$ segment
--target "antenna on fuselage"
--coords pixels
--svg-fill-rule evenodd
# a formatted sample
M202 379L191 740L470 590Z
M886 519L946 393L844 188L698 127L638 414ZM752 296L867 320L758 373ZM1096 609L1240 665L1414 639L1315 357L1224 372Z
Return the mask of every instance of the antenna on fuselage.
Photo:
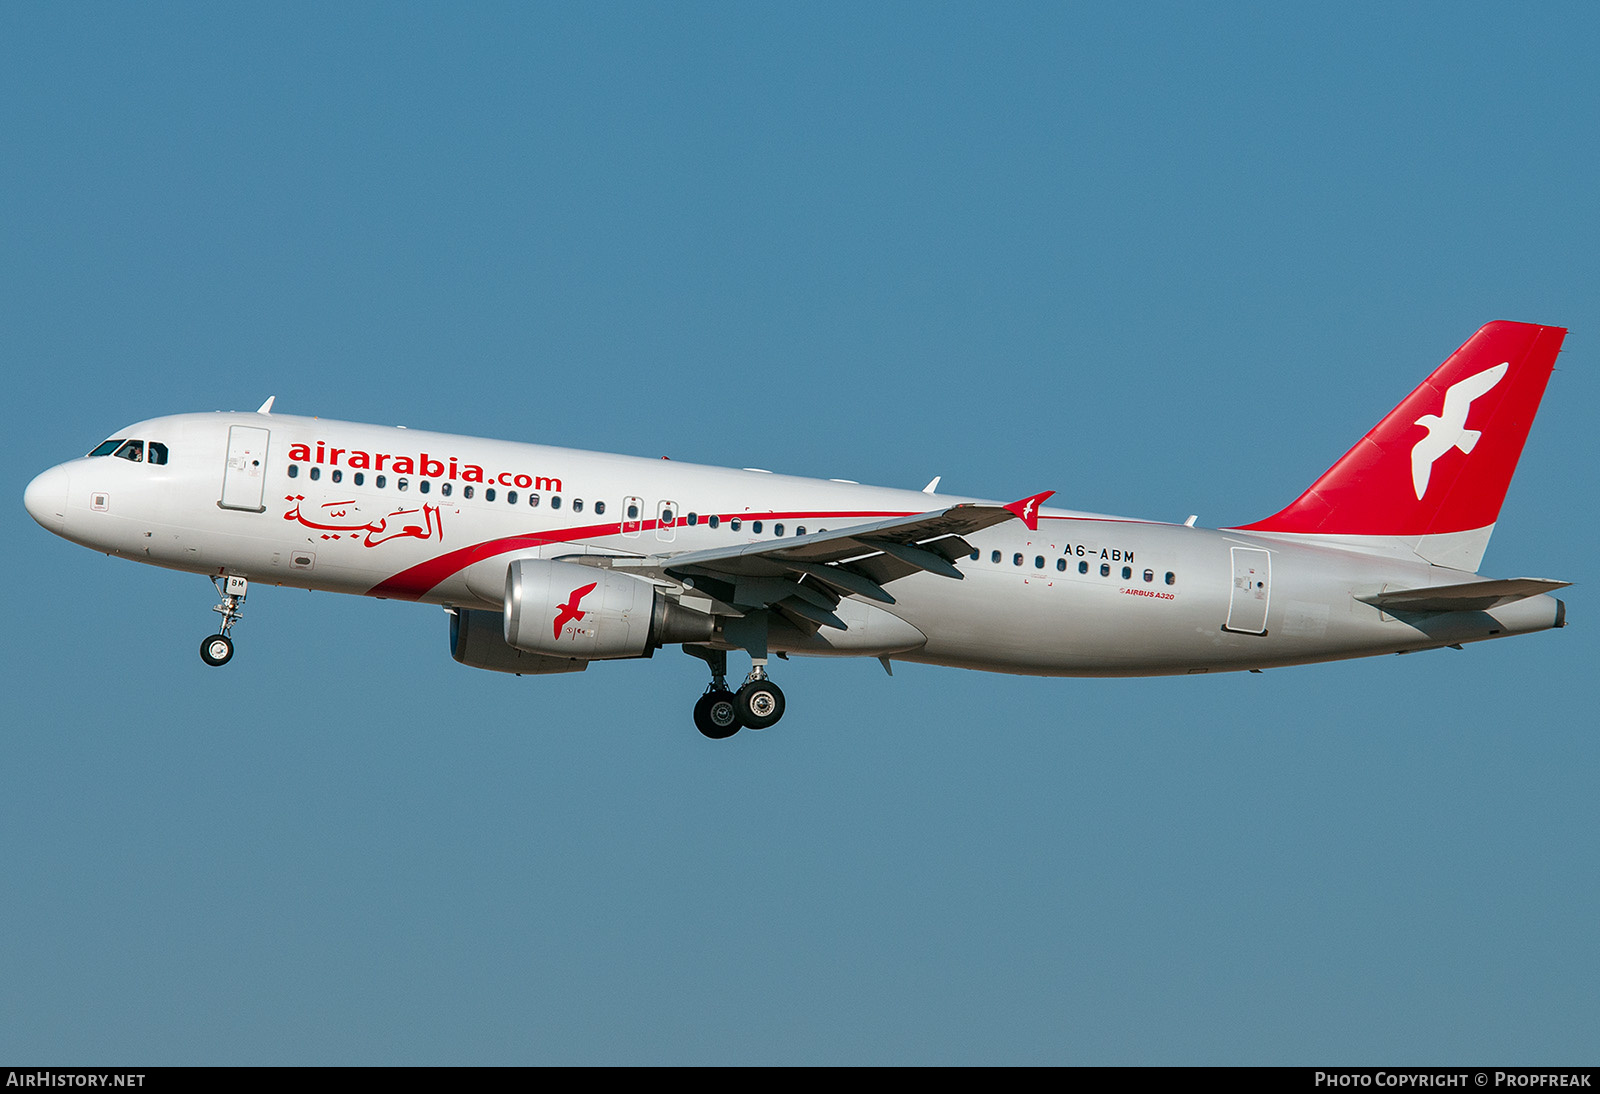
M936 476L923 488L922 492L930 495L935 493L942 476Z
M256 413L266 415L270 414L275 399L275 395L268 397L264 403L258 409Z

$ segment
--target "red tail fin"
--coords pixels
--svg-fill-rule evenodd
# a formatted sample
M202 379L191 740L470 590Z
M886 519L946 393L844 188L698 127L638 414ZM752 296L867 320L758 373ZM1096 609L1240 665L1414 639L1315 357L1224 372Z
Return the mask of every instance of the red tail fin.
M1564 328L1500 321L1486 324L1293 503L1273 516L1240 529L1302 535L1402 537L1436 536L1483 529L1483 543L1496 519L1566 332Z

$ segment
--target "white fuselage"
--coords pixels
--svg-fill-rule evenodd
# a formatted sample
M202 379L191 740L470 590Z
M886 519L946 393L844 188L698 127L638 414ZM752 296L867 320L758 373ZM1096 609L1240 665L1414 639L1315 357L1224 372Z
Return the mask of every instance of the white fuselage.
M502 609L508 563L518 559L595 555L658 557L740 543L763 543L977 499L294 416L218 413L159 417L127 427L116 436L162 445L163 464L105 455L72 460L42 474L28 489L27 508L50 531L94 549L169 568L291 586L492 610ZM1544 594L1485 611L1398 617L1357 599L1392 588L1418 588L1473 580L1473 575L1385 552L1044 508L1034 531L1015 519L966 537L975 553L957 560L962 580L919 572L892 582L893 606L847 599L839 614L855 628L886 637L823 644L773 633L773 651L862 654L1004 672L1050 675L1152 675L1265 667L1435 647L1560 625L1559 602Z

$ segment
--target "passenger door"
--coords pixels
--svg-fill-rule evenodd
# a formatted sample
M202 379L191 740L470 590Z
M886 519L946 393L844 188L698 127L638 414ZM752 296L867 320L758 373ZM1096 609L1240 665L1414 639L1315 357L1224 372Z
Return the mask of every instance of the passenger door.
M1265 635L1270 592L1270 552L1264 549L1235 546L1231 548L1233 576L1228 617L1222 629L1239 633Z
M263 502L269 431L261 427L235 425L230 428L227 460L218 507L243 511L263 512L265 508Z

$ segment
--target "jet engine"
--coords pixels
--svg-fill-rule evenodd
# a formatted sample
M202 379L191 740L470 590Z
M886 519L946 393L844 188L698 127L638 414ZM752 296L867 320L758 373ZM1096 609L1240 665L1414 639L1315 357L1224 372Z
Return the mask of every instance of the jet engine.
M506 645L545 657L588 660L646 657L665 644L705 641L713 635L713 616L684 607L647 580L610 569L539 559L522 559L508 567L503 618Z

